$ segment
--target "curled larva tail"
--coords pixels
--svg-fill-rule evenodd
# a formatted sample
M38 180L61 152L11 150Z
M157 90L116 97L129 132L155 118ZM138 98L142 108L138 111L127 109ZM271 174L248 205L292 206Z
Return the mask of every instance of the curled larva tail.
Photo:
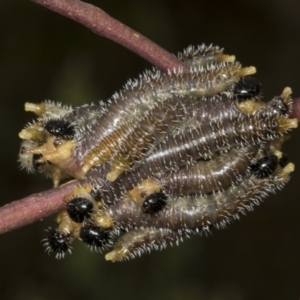
M147 228L141 229L133 230L124 234L118 241L115 245L114 250L110 252L105 255L105 259L113 262L132 259L136 257L141 255L146 252L150 253L152 249L153 250L161 250L165 248L169 244L178 244L182 239L181 234L173 231L169 229L161 228Z
M190 46L187 48L183 50L183 52L178 54L178 58L187 65L190 66L205 66L212 63L221 62L223 61L228 62L234 62L235 60L235 56L233 55L229 55L223 54L223 49L219 48L221 47L211 45L207 46L203 44L199 46Z

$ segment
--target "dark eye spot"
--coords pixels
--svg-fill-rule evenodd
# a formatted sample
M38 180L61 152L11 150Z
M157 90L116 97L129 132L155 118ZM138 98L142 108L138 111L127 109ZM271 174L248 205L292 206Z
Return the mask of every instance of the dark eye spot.
M45 130L49 132L51 134L57 137L68 140L73 139L75 135L75 129L73 125L72 126L70 122L63 120L49 120L45 126Z
M85 243L90 246L98 248L107 245L110 239L110 230L104 229L98 226L92 225L89 225L82 227L80 233L80 237L84 243Z
M253 175L254 175L258 178L262 178L260 179L266 178L272 174L276 169L278 165L278 157L274 155L269 155L271 156L267 156L260 159L255 163L250 166L251 171Z
M67 203L66 208L70 218L75 222L77 223L81 223L86 220L90 218L93 212L93 203L89 200L85 198L79 197L73 199Z
M244 100L259 99L261 96L261 85L258 81L258 80L252 77L242 77L236 84L234 87L234 95L235 95L237 99L242 101Z
M162 192L157 192L148 196L143 203L141 209L142 207L142 211L147 214L153 214L158 212L164 208L166 204L167 198L166 194Z

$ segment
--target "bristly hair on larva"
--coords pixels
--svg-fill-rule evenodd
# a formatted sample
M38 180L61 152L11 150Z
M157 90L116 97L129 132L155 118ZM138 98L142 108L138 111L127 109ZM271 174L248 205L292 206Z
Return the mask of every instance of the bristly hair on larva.
M77 238L86 244L89 250L100 251L115 248L105 256L107 260L118 261L133 258L153 249L162 249L171 243L177 244L190 234L208 232L211 227L223 228L242 213L249 210L263 198L281 187L287 182L294 167L281 152L281 146L290 130L297 127L297 120L288 118L288 114L291 109L291 88L285 88L281 94L266 102L263 98L261 83L250 76L256 72L255 67L244 67L231 55L224 54L220 47L201 45L196 47L191 46L178 54L178 58L191 69L187 74L180 69L163 72L156 69L146 71L135 80L130 80L107 101L75 108L66 107L47 101L40 104L25 103L25 110L33 112L39 117L23 129L19 135L22 140L19 158L22 167L51 177L55 187L66 177L79 179L79 185L65 198L66 206L57 217L57 229L48 229L47 238L43 241L47 252L53 253L58 260L71 251L72 241Z

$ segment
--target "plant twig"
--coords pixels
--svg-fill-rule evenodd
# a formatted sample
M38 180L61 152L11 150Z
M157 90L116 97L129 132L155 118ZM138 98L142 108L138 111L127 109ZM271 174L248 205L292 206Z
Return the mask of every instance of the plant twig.
M290 111L290 118L294 118L298 119L298 122L300 122L300 97L298 98L294 98L293 101L293 109L291 113Z
M181 62L174 56L144 36L111 17L101 9L90 4L75 0L31 0L57 13L74 20L88 28L95 33L114 41L119 44L127 48L131 51L144 58L148 61L162 70L165 71L180 67L188 73L189 68Z
M14 201L0 208L0 234L11 231L18 228L34 222L46 217L59 211L63 209L65 204L63 198L66 194L70 193L77 183L75 179L74 181L68 183L57 188L53 189L40 193L31 195L20 200Z

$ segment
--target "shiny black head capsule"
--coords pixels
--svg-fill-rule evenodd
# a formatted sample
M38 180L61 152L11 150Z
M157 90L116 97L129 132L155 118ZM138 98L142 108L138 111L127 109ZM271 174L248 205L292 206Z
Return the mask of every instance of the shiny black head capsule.
M67 252L71 253L71 234L65 234L61 233L58 229L54 229L50 228L47 231L47 237L43 240L44 244L45 249L46 247L46 252L50 253L54 253L56 258L59 259L63 258Z
M258 81L258 80L252 77L243 77L235 84L234 89L234 94L237 99L243 101L243 100L260 99L262 95L261 86L261 85Z
M73 199L67 203L66 207L68 214L71 219L72 220L77 223L81 223L86 220L90 218L93 212L93 203L88 199L82 197L78 197Z
M146 198L141 207L143 212L147 214L153 214L158 212L164 208L166 204L167 198L166 194L162 192L157 192L152 194L147 197Z
M278 165L278 157L275 155L268 155L270 156L266 156L260 159L255 163L250 166L250 171L251 169L252 174L258 178L262 178L261 179L269 177L276 169Z
M89 246L93 247L94 248L100 248L107 245L109 243L110 239L110 230L104 229L98 226L94 225L87 225L83 227L82 226L80 233L80 237L83 242Z
M75 135L75 129L73 125L69 122L65 120L54 119L48 121L45 126L45 130L49 132L51 134L57 137L67 140L73 139Z

